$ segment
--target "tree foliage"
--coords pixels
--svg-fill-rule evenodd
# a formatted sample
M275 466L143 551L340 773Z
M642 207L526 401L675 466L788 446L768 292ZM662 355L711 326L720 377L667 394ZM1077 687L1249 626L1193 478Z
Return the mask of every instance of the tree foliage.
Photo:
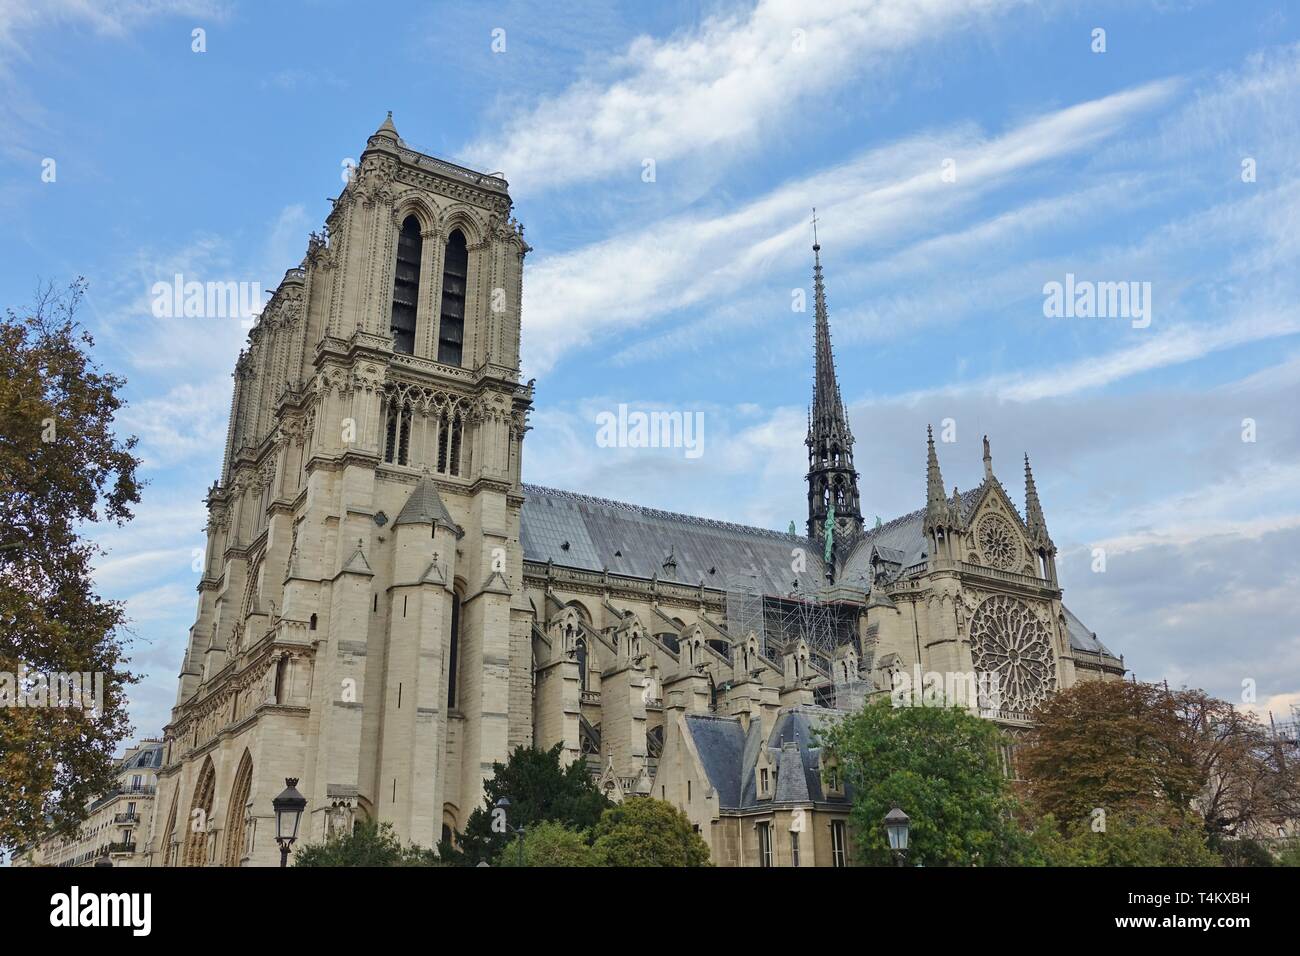
M1255 827L1272 831L1271 820L1300 818L1300 752L1294 743L1272 738L1255 716L1198 690L1180 690L1172 694L1180 718L1193 745L1194 769L1203 782L1195 804L1212 844Z
M592 867L601 865L601 860L590 844L587 833L572 829L554 821L543 821L526 830L523 840L523 867ZM519 838L517 837L500 855L500 866L519 867Z
M435 850L412 844L403 844L396 836L390 823L377 824L370 821L361 821L347 834L334 834L323 843L304 845L293 854L293 865L299 867L404 867L441 865Z
M1013 817L1017 806L1005 779L999 749L1005 739L995 725L960 708L939 706L896 707L881 697L820 734L820 742L835 753L854 794L851 814L860 864L889 865L892 861L882 820L893 807L900 807L911 817L909 863L921 865L1005 865L1020 862L1027 844Z
M708 846L694 830L686 815L669 803L651 798L638 798L627 799L605 811L593 832L593 847L600 865L622 867L703 867L711 865Z
M1165 815L1180 819L1205 781L1197 766L1196 750L1171 695L1162 688L1147 684L1119 681L1084 681L1049 698L1036 711L1036 725L1017 757L1029 802L1040 815L1050 814L1065 826L1088 820L1098 807L1111 816L1131 814L1138 816Z
M1151 684L1094 681L1081 683L1050 698L1038 709L1036 725L1019 757L1028 801L1038 814L1050 814L1066 826L1086 820L1099 807L1109 816L1162 817L1176 827L1186 818L1198 821L1212 844L1254 826L1300 814L1300 764L1293 745L1271 740L1254 717L1198 690L1173 691Z
M99 599L91 585L91 563L101 549L80 534L85 525L105 521L124 525L140 498L134 437L119 441L113 430L113 417L122 407L123 378L102 371L90 355L94 340L74 319L85 285L80 279L61 296L47 286L23 315L10 308L0 320L0 673L98 673L103 679L102 709L0 707L0 849L30 842L48 829L70 830L81 821L87 801L113 784L113 754L131 730L125 707L125 686L139 679L125 669L125 654L120 634L125 619L122 604ZM9 678L0 691L11 696L25 691L20 681Z
M493 775L484 781L484 804L471 813L457 848L444 841L438 847L444 859L472 867L483 860L496 865L518 826L528 828L543 821L555 821L575 830L588 831L595 825L611 802L597 789L582 759L564 767L561 760L562 745L558 744L549 750L518 746L505 763L495 762ZM494 813L498 801L504 797L510 801L504 814Z
M1171 823L1166 815L1148 816L1132 813L1106 815L1104 829L1095 821L1076 821L1061 827L1050 814L1041 820L1033 833L1032 840L1035 862L1050 866L1091 867L1199 867L1220 865L1220 857L1208 846L1204 832L1193 820Z

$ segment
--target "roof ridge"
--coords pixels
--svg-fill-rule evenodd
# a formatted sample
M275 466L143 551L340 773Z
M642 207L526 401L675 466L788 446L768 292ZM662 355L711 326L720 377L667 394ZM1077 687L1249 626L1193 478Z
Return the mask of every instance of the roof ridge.
M523 483L522 487L526 495L533 492L543 495L556 495L564 498L612 507L649 517L671 519L726 530L793 541L809 541L806 536L764 528L658 509L621 501L555 488L527 483Z

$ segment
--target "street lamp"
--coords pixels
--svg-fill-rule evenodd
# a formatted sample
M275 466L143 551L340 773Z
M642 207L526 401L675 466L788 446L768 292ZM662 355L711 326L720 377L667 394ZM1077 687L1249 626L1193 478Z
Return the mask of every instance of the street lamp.
M508 798L503 796L496 803L496 808L501 811L502 817L508 832L514 833L518 838L518 867L525 867L524 856L524 840L525 827L511 827L508 821L506 814L511 804Z
M898 807L894 807L884 818L884 825L887 835L890 849L894 855L896 866L904 866L909 842L910 817Z
M281 867L286 867L291 845L296 841L301 817L307 801L296 788L299 778L286 778L286 789L272 801L276 822L276 841L280 848L281 856Z

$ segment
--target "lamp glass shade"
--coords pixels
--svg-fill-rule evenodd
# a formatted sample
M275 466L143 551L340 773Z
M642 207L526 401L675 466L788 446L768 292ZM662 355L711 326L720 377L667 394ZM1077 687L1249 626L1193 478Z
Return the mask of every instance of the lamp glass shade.
M900 808L894 808L885 816L884 823L891 851L904 851L908 850L910 819Z
M296 788L297 778L286 778L286 789L272 801L276 819L276 841L293 841L297 839L301 817L307 801Z

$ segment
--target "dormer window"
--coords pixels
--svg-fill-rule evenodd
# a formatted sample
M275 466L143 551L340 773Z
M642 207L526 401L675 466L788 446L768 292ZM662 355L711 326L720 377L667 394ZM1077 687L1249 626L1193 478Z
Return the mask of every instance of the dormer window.
M761 800L772 800L776 774L776 769L765 746L760 752L755 768L756 792L757 798Z
M845 795L843 773L837 757L833 754L825 754L821 759L823 785L825 790L825 796L833 798L843 798Z

